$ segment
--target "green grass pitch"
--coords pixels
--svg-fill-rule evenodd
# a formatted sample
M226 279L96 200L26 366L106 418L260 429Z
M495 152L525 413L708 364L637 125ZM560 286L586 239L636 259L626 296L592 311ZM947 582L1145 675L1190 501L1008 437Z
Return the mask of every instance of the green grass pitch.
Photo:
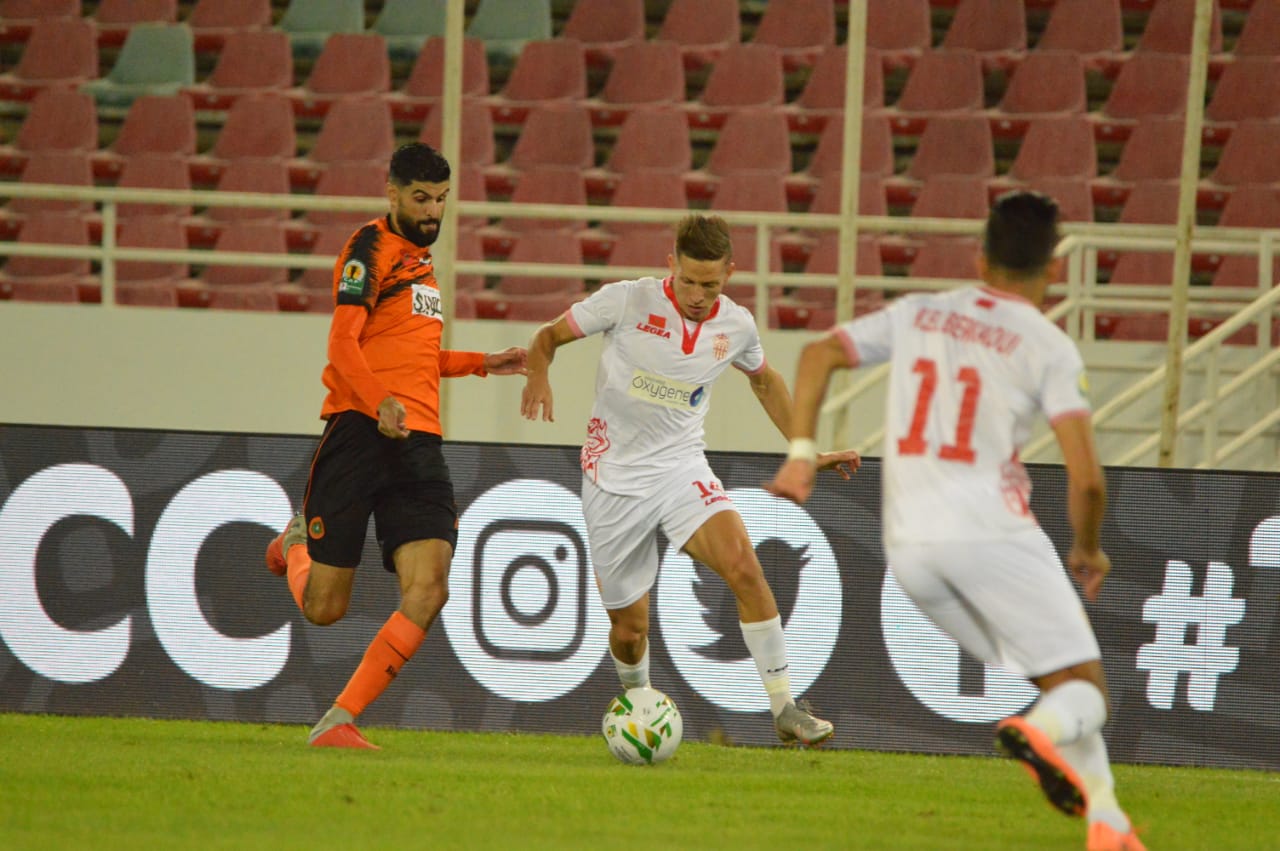
M9 849L545 849L982 849L1083 849L1084 825L1052 811L1020 768L1004 760L844 751L741 748L686 742L671 761L652 769L617 764L599 738L369 729L370 738L385 749L377 753L309 749L301 726L0 715L0 848ZM1257 849L1280 844L1280 775L1258 772L1118 765L1118 795L1141 826L1151 851Z

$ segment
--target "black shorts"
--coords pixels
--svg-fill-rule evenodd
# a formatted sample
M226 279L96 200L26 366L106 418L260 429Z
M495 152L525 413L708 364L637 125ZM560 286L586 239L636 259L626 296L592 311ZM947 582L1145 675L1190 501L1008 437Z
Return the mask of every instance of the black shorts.
M377 421L359 412L347 411L332 415L325 428L313 460L303 506L308 525L308 551L314 561L333 566L354 568L359 564L371 513L375 519L375 527L385 569L394 573L393 553L404 543L438 538L456 548L458 512L440 435L414 431L404 440L386 437L378 432Z

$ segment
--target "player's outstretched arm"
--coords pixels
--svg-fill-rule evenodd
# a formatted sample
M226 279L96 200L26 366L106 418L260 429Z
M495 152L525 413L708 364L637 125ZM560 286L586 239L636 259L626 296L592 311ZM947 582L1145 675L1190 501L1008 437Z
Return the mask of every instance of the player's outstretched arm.
M765 487L770 493L800 503L806 501L812 490L819 457L814 439L819 411L831 374L836 370L850 367L846 350L834 334L805 345L799 361L789 427L784 430L791 442L787 459L775 476Z
M1100 548L1100 531L1106 508L1107 497L1105 477L1096 452L1093 429L1089 415L1084 414L1060 419L1052 425L1061 449L1068 476L1068 511L1074 534L1074 540L1067 564L1089 602L1096 600L1102 585L1111 567L1109 558Z
M528 347L526 363L526 381L521 400L521 415L528 420L540 419L550 422L554 422L552 393L549 381L549 368L558 347L578 339L565 317L561 317L543 325L535 333Z

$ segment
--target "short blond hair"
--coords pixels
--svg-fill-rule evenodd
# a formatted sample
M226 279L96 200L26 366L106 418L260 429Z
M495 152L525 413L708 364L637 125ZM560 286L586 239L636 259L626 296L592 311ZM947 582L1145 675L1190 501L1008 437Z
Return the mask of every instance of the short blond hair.
M722 217L694 213L686 216L680 220L676 226L675 253L677 257L687 257L691 259L705 261L724 260L728 261L732 259L732 244L728 225Z

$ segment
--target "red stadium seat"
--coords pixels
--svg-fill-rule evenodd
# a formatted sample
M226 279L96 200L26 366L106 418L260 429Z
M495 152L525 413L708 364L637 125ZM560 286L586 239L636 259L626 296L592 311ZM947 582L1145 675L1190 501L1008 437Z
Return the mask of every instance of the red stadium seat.
M292 159L297 154L297 141L291 104L283 94L263 92L238 98L232 105L209 153L191 159L192 177L193 183L204 184L216 183L229 160L244 158L273 158Z
M1190 54L1196 0L1162 0L1152 6L1146 17L1146 24L1136 46L1135 51L1169 54ZM1209 49L1212 54L1222 52L1223 39L1221 15L1218 3L1213 1Z
M940 116L931 120L921 137L915 153L904 174L886 179L886 188L890 205L906 204L913 200L921 182L936 174L952 174L971 175L988 178L994 176L994 154L989 122L980 114L956 116Z
M288 194L290 190L288 163L283 158L242 158L229 161L219 178L217 189L221 192L247 192L271 194ZM193 247L212 247L227 224L237 221L262 220L284 223L288 218L291 211L283 209L225 206L209 206L203 215L191 219L188 235Z
M1206 108L1202 138L1206 144L1221 144L1230 136L1230 132L1239 121L1251 119L1271 120L1280 118L1280 54L1272 56L1239 57L1226 66L1214 89L1212 97Z
M1180 118L1147 118L1139 121L1129 135L1116 166L1110 174L1091 182L1095 203L1102 205L1121 205L1128 196L1129 190L1135 183L1142 182L1177 180L1180 176L1185 122Z
M554 166L538 166L522 172L510 198L510 202L516 204L540 204L577 205L586 208L587 197L579 169ZM509 254L517 241L530 235L545 234L549 231L577 231L586 228L585 216L579 221L567 221L560 219L538 219L511 217L504 218L501 223L480 227L480 233L486 253L501 256Z
M99 0L93 18L97 24L99 45L117 47L123 44L128 32L137 23L160 23L171 24L177 22L178 0Z
M951 23L943 39L942 48L950 50L973 50L981 56L984 64L991 68L1009 69L1020 61L1027 48L1027 31L1025 10L1023 0L960 0Z
M929 51L932 40L932 18L929 0L867 0L867 46L880 51L887 69L907 67L913 65L923 52Z
M1091 123L1081 114L1068 116L1039 118L1031 123L1006 176L1011 181L1024 182L1041 177L1087 180L1097 177L1097 154Z
M54 18L77 18L81 16L81 0L0 0L0 43L24 43L29 37L33 26L37 21Z
M186 20L193 32L195 49L198 54L221 50L233 33L268 29L272 23L272 0L196 0ZM291 80L284 85L291 85Z
M213 110L226 110L240 96L253 92L286 90L293 85L293 70L292 57L288 35L279 30L267 29L245 29L228 31L218 52L218 61L209 77L202 82L185 89L198 109Z
M777 107L783 105L785 93L782 53L773 45L749 43L731 45L721 54L712 67L700 96L686 104L691 126L695 128L720 128L732 114L750 107Z
M190 191L191 185L188 165L185 157L179 154L142 152L125 157L117 188L124 188ZM192 211L191 204L161 204L128 202L119 204L117 213L121 222L136 217L167 217L176 218L190 216Z
M585 178L588 195L592 197L607 197L612 195L623 176L632 171L661 171L683 174L692 168L692 148L687 120L682 109L670 107L649 107L633 111L624 122L611 149L608 162L603 168L586 170Z
M538 166L555 166L585 170L594 165L595 148L589 113L586 107L577 103L546 102L531 111L507 161L485 169L486 189L491 194L509 194L518 180L520 172Z
M188 158L196 153L196 126L194 109L190 99L182 95L146 95L136 99L129 108L116 139L108 149L96 153L93 157L94 175L100 178L116 179L123 168L124 158L141 153L159 153Z
M836 38L835 10L833 0L773 0L765 6L753 39L755 43L774 45L780 49L785 67L790 70L811 66L825 49L834 45Z
M328 38L309 75L303 84L289 91L297 115L307 117L324 116L335 101L342 98L372 94L382 96L390 92L390 63L385 40L381 35L374 33L335 33Z
M15 174L21 171L31 153L37 151L72 151L89 152L96 149L98 142L98 122L95 101L86 94L69 89L51 87L38 93L31 103L12 145L0 146L0 173Z
M90 260L67 257L11 256L0 270L0 298L18 298L22 300L42 300L75 301L79 298L68 296L67 292L76 293L82 287L91 288L94 283L90 276ZM87 223L84 214L72 212L39 211L27 217L17 241L22 244L51 244L71 246L85 246L89 244Z
M817 58L806 83L798 98L785 107L791 129L797 132L816 132L822 130L829 121L843 115L845 104L847 49L844 45L827 47ZM875 113L884 106L884 90L883 61L878 51L868 47L864 59L863 98L864 113Z
M978 239L959 237L929 236L921 245L910 268L910 276L914 278L935 278L971 281L979 280L978 261L981 251Z
M1280 3L1275 0L1254 0L1249 9L1248 16L1233 47L1232 52L1236 58L1259 56L1280 56Z
M788 196L792 201L802 202L812 199L827 182L839 183L843 153L843 117L825 125L816 148L805 169L788 177ZM893 141L888 119L881 115L872 114L863 116L860 155L860 173L886 178L893 173L894 165Z
M389 108L383 99L375 95L357 95L334 102L324 119L314 145L306 156L295 160L290 167L292 186L314 186L325 167L334 162L373 162L385 165L396 146L394 128ZM359 128L360 132L352 132L350 128Z
M1084 65L1079 55L1072 52L1036 50L1028 54L1013 73L1005 92L995 109L989 111L993 133L996 137L1021 137L1031 120L1046 116L1083 114L1087 107Z
M1118 68L1124 49L1124 33L1120 0L1055 0L1048 20L1036 46L1036 51L1065 51L1078 53L1087 69L1108 72Z
M92 172L87 153L72 151L52 151L48 152L33 152L29 158L20 178L20 184L50 184L62 186L89 188L93 186ZM22 225L23 220L37 214L47 213L74 214L85 217L93 211L93 204L88 201L78 201L30 198L11 198L0 216L0 235L10 238Z
M686 69L695 69L712 64L730 46L739 43L741 34L740 10L738 0L672 0L665 14L657 36L658 40L672 41L679 44Z
M564 38L574 39L584 44L586 61L592 65L605 66L613 62L621 49L645 41L645 0L578 0L573 5L560 36Z
M42 19L35 22L16 66L10 71L0 75L0 99L17 100L30 100L40 90L49 86L75 86L96 78L99 73L99 60L96 39L96 28L90 20L75 17Z
M528 42L521 51L502 91L489 99L497 123L524 123L532 106L555 102L575 102L586 98L586 72L584 48L580 42L571 39L559 38Z
M491 113L487 105L479 99L465 98L461 105L461 120L460 158L462 166L485 168L494 164L496 153L494 129ZM441 151L443 142L443 108L437 104L427 115L417 139Z
M1124 64L1107 99L1096 116L1097 122L1096 132L1100 140L1125 139L1139 119L1157 117L1178 117L1185 113L1186 93L1189 77L1189 60L1187 56L1144 52L1135 52Z
M170 216L141 215L122 220L117 241L119 248L186 250L188 246L185 227L177 218ZM131 285L151 284L164 281L172 285L188 276L190 267L186 263L163 261L123 260L116 263L117 302L121 302L121 289ZM175 299L172 306L176 306L176 290ZM127 301L135 304L139 301Z
M718 179L728 173L738 171L764 171L784 178L791 171L791 148L786 119L781 111L764 108L739 110L730 115L709 155L704 168L687 176L686 189L690 197L708 197L714 193Z
M685 102L685 73L679 46L672 42L636 42L619 49L600 96L586 101L590 109L593 123L598 126L610 126L622 124L633 109L655 105L676 105Z
M983 108L984 86L981 59L976 52L968 50L937 50L923 53L913 67L897 102L886 111L896 134L916 135L921 133L932 117L939 115L979 111Z
M1199 196L1199 201L1202 205L1221 207L1225 202L1232 188L1250 184L1271 184L1280 183L1280 128L1280 122L1251 119L1239 122L1224 146L1217 165Z
M403 87L389 94L387 100L397 121L422 121L441 100L443 91L445 42L444 37L433 37L426 41L417 56ZM464 100L483 97L489 94L490 79L483 41L467 37L463 42L462 93Z

